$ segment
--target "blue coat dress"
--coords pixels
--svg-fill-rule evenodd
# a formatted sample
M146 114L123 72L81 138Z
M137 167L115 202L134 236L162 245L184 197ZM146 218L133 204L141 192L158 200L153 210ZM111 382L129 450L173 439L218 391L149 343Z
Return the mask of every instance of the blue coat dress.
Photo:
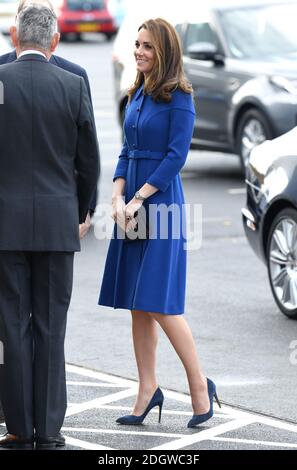
M114 180L119 177L126 178L125 195L126 204L130 201L136 192L147 182L160 190L144 202L147 212L150 204L171 206L180 209L180 218L169 214L168 237L161 236L157 229L157 237L153 239L135 241L127 243L117 235L115 229L109 246L99 300L99 304L118 308L168 314L184 314L186 282L186 245L184 211L183 207L184 199L182 184L179 173L186 160L192 136L195 117L195 113L192 96L178 89L172 93L172 101L168 103L155 103L151 96L143 94L143 84L137 91L127 106L124 125L125 139L114 176ZM180 222L176 230L176 222Z

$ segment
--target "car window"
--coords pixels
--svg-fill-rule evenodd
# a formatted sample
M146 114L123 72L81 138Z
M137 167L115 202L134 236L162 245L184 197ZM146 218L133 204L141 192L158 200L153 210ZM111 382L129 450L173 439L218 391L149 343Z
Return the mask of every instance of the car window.
M82 10L86 11L97 10L101 10L105 8L104 0L68 0L67 3L68 9L72 11L78 11Z
M255 59L259 60L269 58L273 59L278 58L296 60L297 52L297 31L296 27L297 7L297 3L293 2L280 5L260 5L255 7L232 9L228 9L220 13L220 22L228 45L231 53L235 57L241 59Z
M218 48L218 41L217 37L211 27L209 23L201 23L197 24L189 24L187 30L185 41L185 54L190 46L196 43L206 42L212 44Z

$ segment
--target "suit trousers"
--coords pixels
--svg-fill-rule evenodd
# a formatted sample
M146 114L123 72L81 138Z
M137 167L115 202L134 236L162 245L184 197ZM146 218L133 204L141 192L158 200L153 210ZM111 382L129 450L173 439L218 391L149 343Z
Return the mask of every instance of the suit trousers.
M56 436L62 427L67 405L64 347L67 315L71 297L73 280L73 252L42 252L0 251L0 339L2 343L4 355L0 371L0 394L8 433L28 438L33 436L34 432L40 437Z

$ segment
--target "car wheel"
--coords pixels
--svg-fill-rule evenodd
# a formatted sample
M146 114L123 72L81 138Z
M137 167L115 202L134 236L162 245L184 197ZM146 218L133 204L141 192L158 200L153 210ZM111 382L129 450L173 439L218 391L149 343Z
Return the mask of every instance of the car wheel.
M288 208L283 210L278 214L273 222L269 233L267 251L267 261L269 278L270 284L275 301L282 312L289 318L297 319L297 210Z
M251 109L242 115L238 125L235 138L236 142L236 151L240 157L242 169L245 174L248 163L251 150L256 146L268 139L273 137L270 124L264 114L255 109Z

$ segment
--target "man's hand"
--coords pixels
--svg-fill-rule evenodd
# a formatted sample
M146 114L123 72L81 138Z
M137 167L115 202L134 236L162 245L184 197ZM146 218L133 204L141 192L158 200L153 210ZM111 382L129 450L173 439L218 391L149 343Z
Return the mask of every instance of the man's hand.
M91 226L91 220L89 212L87 215L84 223L79 225L79 235L80 239L83 239L88 232Z

